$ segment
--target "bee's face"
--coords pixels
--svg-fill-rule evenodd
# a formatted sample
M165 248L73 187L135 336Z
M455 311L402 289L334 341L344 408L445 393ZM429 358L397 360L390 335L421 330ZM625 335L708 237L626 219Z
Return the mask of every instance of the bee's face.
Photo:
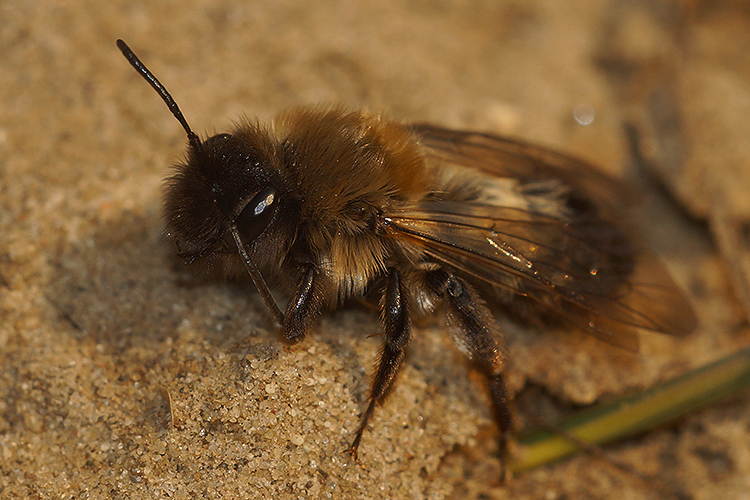
M176 166L176 172L167 182L165 213L169 233L179 244L183 254L190 256L209 254L218 249L231 250L235 246L231 243L230 228L236 227L243 243L251 248L256 244L261 244L272 231L268 229L279 219L282 200L286 197L274 160L275 154L273 144L260 130L253 133L240 135L221 134L215 135L203 142L201 150L190 149L187 161Z

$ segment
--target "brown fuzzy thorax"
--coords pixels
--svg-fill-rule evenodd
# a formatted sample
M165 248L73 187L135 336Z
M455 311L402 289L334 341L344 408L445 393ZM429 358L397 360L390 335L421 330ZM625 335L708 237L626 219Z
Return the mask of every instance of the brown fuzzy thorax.
M396 208L422 200L434 182L413 137L404 127L375 116L329 108L291 109L278 116L274 123L274 133L282 140L283 172L287 185L296 187L301 206L298 238L305 242L316 262L333 283L331 301L336 301L361 292L375 275L385 270L385 261L393 251L388 242L378 231L381 216Z

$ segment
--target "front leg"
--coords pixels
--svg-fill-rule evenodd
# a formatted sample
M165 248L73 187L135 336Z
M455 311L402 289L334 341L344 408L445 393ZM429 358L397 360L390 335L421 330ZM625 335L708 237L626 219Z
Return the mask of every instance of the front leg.
M377 371L373 379L368 406L364 414L349 451L355 458L364 431L373 414L376 405L382 402L391 390L394 378L397 374L404 356L404 350L410 339L411 331L411 319L408 304L408 292L403 283L399 272L395 269L390 269L385 292L381 304L381 322L384 329L385 341L379 359Z
M313 264L308 264L303 267L302 277L299 282L294 296L287 307L283 324L284 335L287 340L296 342L302 339L309 330L313 322L320 312L323 296L323 290L322 281Z

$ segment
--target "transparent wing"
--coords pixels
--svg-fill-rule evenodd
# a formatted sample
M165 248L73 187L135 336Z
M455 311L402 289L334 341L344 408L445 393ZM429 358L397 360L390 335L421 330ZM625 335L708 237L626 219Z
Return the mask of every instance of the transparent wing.
M454 164L472 168L490 175L517 179L524 184L549 179L557 179L574 191L602 208L619 210L632 205L639 198L631 188L619 181L601 172L598 168L583 160L551 149L517 140L478 132L452 130L427 124L413 124L408 127L418 136L430 161L446 164Z
M656 257L636 243L610 216L633 199L617 181L570 157L539 148L488 135L453 131L427 126L415 126L430 161L473 168L498 177L512 177L528 183L554 178L568 188L568 215L558 217L522 209L478 202L432 201L388 215L388 226L392 234L421 248L428 256L476 280L530 299L580 329L616 345L635 350L639 341L632 326L679 336L688 334L695 328L696 320L689 303Z

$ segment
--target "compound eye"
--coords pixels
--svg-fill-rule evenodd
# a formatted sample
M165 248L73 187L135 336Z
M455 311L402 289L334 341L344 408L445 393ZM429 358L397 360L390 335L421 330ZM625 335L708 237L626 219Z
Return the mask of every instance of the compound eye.
M268 188L258 193L245 207L237 218L236 222L239 231L247 242L254 240L263 232L270 223L275 213L278 202L276 190L272 188Z

